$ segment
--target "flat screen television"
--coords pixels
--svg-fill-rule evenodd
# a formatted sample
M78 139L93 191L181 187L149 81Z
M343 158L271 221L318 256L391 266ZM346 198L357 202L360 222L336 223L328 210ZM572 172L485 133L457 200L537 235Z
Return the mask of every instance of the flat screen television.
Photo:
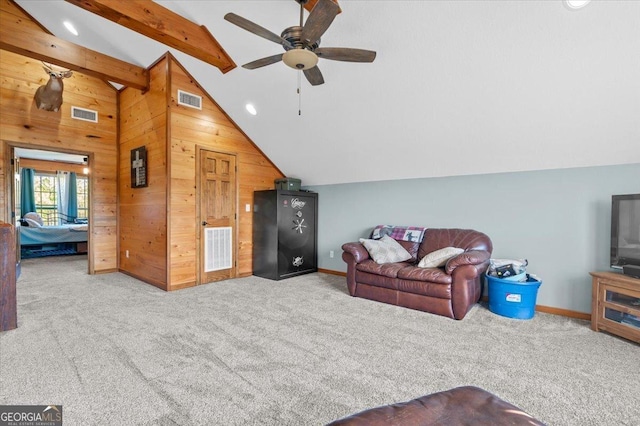
M627 195L612 195L611 225L611 250L610 254L611 266L613 268L623 269L624 265L631 266L633 270L638 270L632 266L640 266L640 194L631 194Z

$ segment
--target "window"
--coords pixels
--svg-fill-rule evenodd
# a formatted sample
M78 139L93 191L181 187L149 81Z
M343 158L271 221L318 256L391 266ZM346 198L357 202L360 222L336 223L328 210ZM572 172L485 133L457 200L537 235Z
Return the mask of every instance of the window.
M54 173L40 172L36 172L34 179L34 190L36 207L36 211L43 219L45 226L57 226L64 222L67 218L59 214L57 201L57 177ZM77 218L88 218L89 208L89 195L88 188L89 184L87 176L78 175L76 178L77 200Z
M45 226L51 226L58 225L57 216L56 182L56 177L54 174L36 173L34 180L34 189L35 195L36 211L43 219Z
M88 178L85 176L77 176L77 200L78 218L88 218L89 204L88 182Z

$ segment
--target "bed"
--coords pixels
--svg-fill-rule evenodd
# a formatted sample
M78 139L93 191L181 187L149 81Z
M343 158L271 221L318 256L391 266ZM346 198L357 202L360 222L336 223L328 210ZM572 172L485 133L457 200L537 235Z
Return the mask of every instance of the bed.
M20 226L21 246L44 245L66 243L70 243L87 242L87 235L88 225L84 224L71 224L67 225L33 227L31 226Z
M68 253L82 253L87 251L88 231L88 224L64 224L52 226L46 226L37 213L29 213L24 216L19 228L20 238L20 245L27 258L35 251L41 252L40 255L46 255L46 251L55 252L59 252L64 249Z

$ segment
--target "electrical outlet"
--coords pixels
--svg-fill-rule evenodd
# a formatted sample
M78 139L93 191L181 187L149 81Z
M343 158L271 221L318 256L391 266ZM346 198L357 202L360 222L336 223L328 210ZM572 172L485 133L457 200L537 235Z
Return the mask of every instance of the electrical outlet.
M330 258L334 258L334 251L332 250L330 250L329 255Z
M126 250L125 253L126 258L129 258L129 250Z

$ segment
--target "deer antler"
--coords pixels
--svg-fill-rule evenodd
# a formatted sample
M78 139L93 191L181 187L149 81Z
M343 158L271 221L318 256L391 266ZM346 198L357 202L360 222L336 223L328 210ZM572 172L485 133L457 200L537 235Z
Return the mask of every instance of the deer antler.
M42 61L44 70L49 76L48 82L44 85L38 88L34 96L38 109L42 109L57 112L59 109L63 101L62 96L64 86L62 80L69 77L73 74L71 70L60 71L58 72L53 69L53 66Z
M51 75L55 75L58 78L66 78L70 77L73 73L70 69L59 71L54 70L53 66L52 64L48 64L43 61L41 61L43 65L44 71Z

